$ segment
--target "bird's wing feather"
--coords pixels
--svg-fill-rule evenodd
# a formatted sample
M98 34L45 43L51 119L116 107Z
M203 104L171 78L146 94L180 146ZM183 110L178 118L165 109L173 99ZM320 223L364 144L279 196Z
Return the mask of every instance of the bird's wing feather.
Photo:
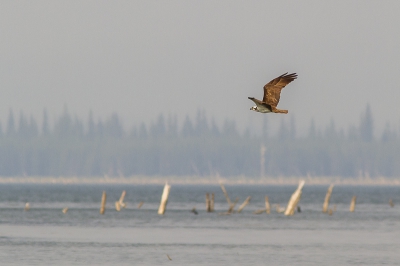
M286 73L272 80L264 86L264 93L263 102L264 102L274 107L275 107L279 104L281 90L288 84L298 77L296 73L288 74Z
M252 100L256 105L260 107L261 106L263 106L263 102L259 100L252 97L248 97L248 99Z

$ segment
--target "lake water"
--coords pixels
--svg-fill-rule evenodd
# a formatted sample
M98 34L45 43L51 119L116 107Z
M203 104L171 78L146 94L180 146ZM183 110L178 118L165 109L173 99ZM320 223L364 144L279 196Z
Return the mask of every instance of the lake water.
M23 185L1 184L0 189L0 265L289 265L398 265L400 261L400 207L395 203L400 203L400 187L368 186L334 186L330 206L336 205L336 211L332 216L322 213L322 204L328 186L305 186L300 203L302 212L288 218L272 209L271 214L252 214L255 210L264 208L264 198L267 194L271 203L285 207L296 186L238 185L225 185L231 199L238 197L240 205L247 196L252 196L251 202L242 212L229 215L218 215L228 209L228 205L218 185L172 185L167 210L164 216L158 216L157 211L163 186L157 185ZM215 213L205 212L205 192L215 193ZM125 201L128 206L117 213L113 205L120 197L122 190L127 190ZM107 192L107 207L104 215L99 214L100 202L103 189ZM353 195L357 195L357 202L354 214L349 212L349 205ZM30 202L31 210L24 211L25 202ZM191 212L193 206L198 210L198 216ZM389 206L389 198L396 204L393 208ZM65 215L61 210L65 207L70 208ZM137 204L141 201L145 203L137 210Z

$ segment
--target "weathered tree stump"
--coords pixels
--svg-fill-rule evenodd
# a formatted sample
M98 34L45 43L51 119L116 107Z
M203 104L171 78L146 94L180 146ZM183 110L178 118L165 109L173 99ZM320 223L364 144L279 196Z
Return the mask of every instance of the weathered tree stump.
M214 203L215 197L214 193L211 194L210 207L210 212L214 212Z
M353 196L350 204L350 209L349 207L350 212L354 212L356 203L356 200L357 196Z
M168 200L168 198L171 186L166 183L164 187L163 193L162 195L160 204L158 212L159 215L163 215L165 213L166 207Z
M251 200L251 196L247 197L246 199L241 206L240 205L237 212L240 213L250 201Z
M105 210L106 200L106 193L104 190L102 194L101 205L100 210L100 214L104 214Z
M270 214L270 205L268 196L265 196L265 210L267 214Z
M330 199L334 185L335 184L331 184L328 189L326 195L323 206L323 210L321 210L325 213L327 212L329 204Z
M207 212L211 212L211 204L210 197L209 193L206 193L206 210Z
M299 182L298 188L296 190L292 195L289 201L286 209L284 214L287 216L289 215L293 215L296 207L298 203L300 200L302 192L302 189L305 183L304 179Z

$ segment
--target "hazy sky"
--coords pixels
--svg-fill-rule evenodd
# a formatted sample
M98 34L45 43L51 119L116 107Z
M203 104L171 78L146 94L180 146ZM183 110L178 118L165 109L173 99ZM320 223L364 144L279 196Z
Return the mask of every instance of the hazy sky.
M220 1L147 1L0 1L0 117L4 126L10 107L17 115L21 110L40 119L44 108L48 109L51 120L61 114L66 104L70 113L86 118L91 109L97 118L109 116L113 112L120 114L126 127L138 122L155 120L160 113L194 116L198 108L204 109L209 116L214 115L218 121L228 118L237 120L239 126L256 126L264 116L249 110L253 103L246 97L262 98L262 87L273 78L286 72L297 72L300 77L283 90L279 109L289 109L289 116L294 115L299 133L307 131L312 117L318 126L326 126L333 117L338 128L357 122L367 103L371 104L376 126L381 129L388 120L398 129L400 118L400 74L400 1ZM277 128L282 114L268 114L271 130Z

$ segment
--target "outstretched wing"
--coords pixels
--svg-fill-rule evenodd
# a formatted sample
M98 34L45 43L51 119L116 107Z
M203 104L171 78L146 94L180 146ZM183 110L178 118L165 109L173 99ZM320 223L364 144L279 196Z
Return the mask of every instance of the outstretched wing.
M248 97L248 99L252 100L256 105L256 106L261 107L263 107L263 102L259 100L252 97Z
M248 99L252 100L256 105L257 107L261 109L266 108L271 110L271 106L270 105L263 102L259 100L252 97L248 97Z
M296 73L288 74L286 73L272 80L264 86L264 93L263 102L264 102L274 107L275 107L279 104L281 90L288 84L298 77Z

